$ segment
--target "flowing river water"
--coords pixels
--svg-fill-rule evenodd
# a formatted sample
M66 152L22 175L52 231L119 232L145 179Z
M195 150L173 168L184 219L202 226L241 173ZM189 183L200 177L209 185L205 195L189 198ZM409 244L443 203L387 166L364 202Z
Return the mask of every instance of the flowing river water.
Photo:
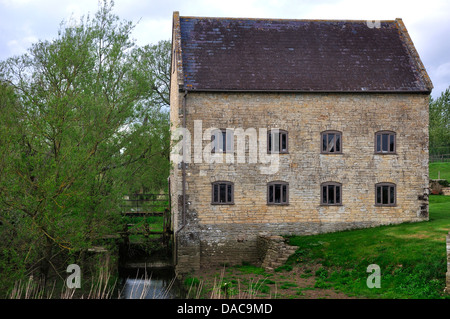
M133 247L133 252L131 255L129 250L122 254L119 269L119 276L117 284L117 293L120 299L176 299L185 297L184 287L180 281L176 277L172 261L171 252L169 250L157 253L148 253L140 251Z
M119 299L176 299L184 297L184 291L181 283L177 280L174 272L172 268L160 269L153 269L148 267L146 268L134 268L122 269L119 274L118 290L119 294Z

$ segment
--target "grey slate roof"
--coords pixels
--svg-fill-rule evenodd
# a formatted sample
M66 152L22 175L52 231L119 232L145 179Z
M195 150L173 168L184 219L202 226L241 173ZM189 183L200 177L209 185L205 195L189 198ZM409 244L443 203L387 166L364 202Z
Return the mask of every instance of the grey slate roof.
M257 91L336 92L431 92L432 85L401 19L389 21L381 21L380 27L369 27L366 21L287 20L186 17L179 17L179 33L181 49L183 89L191 91Z

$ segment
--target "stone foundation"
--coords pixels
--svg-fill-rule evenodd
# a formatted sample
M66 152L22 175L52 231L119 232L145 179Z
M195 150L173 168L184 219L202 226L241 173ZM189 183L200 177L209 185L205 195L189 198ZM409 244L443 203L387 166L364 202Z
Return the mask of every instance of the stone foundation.
M284 241L282 236L299 235L311 235L330 232L379 226L379 222L374 221L370 222L337 223L311 223L245 224L201 225L194 227L191 223L178 233L175 250L178 258L174 262L178 273L186 273L200 270L201 268L218 267L226 265L239 265L243 263L248 263L269 268L275 268L283 264L271 264L272 260L276 262L274 253L289 250L291 255L294 251ZM281 257L278 263L283 263L288 256L283 261Z

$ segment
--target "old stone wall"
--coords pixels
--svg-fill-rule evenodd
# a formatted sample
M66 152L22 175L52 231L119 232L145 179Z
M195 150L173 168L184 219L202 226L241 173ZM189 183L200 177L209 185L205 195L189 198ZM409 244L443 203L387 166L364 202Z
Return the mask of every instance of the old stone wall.
M415 94L325 93L298 94L292 93L189 93L186 98L186 125L191 134L191 160L186 171L186 192L189 196L185 214L197 216L180 234L187 230L198 235L195 242L200 256L199 261L201 265L227 262L234 263L244 260L257 261L256 249L258 234L264 232L275 235L298 234L303 235L411 221L428 220L428 95ZM261 169L270 165L261 163L260 156L257 163L249 163L249 149L246 145L245 163L238 163L238 150L224 155L222 163L209 163L204 158L209 154L203 151L211 141L209 137L194 135L196 129L202 133L211 127L239 129L246 131L277 128L288 131L288 154L279 154L279 168L272 174L261 173ZM216 181L228 181L234 183L234 203L230 205L211 205L212 183ZM342 206L321 206L320 195L320 184L329 181L342 183ZM289 183L289 204L284 206L267 204L267 182L282 181ZM375 205L375 183L387 182L396 184L396 205L392 207L380 207ZM383 129L396 132L396 154L374 154L375 133ZM342 131L342 154L321 154L321 132L327 130ZM179 197L181 190L181 171L173 171L175 181L172 188ZM180 206L172 208L180 221ZM194 140L200 141L200 148L195 149ZM234 159L234 163L226 162L227 156Z
M273 235L271 236L263 234L259 234L257 242L257 249L259 257L261 262L260 266L267 271L273 270L281 266L286 262L290 255L294 253L298 247L288 245L284 237Z

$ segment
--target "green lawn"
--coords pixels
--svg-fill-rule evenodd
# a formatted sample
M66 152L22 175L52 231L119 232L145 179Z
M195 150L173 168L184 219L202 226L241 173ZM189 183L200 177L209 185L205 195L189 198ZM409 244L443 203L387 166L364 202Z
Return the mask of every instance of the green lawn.
M438 162L434 163L430 163L429 166L429 175L430 179L437 179L438 177L438 172L440 172L440 177L441 179L445 179L450 182L450 162Z
M287 263L315 263L320 262L323 266L323 271L317 279L316 287L332 287L351 295L373 298L442 298L445 285L446 261L446 236L450 229L450 196L432 195L430 199L430 220L426 222L409 223L310 236L295 236L290 238L290 244L299 246L298 250ZM381 272L381 288L367 288L367 277L373 273L367 271L367 267L372 264L379 265Z

